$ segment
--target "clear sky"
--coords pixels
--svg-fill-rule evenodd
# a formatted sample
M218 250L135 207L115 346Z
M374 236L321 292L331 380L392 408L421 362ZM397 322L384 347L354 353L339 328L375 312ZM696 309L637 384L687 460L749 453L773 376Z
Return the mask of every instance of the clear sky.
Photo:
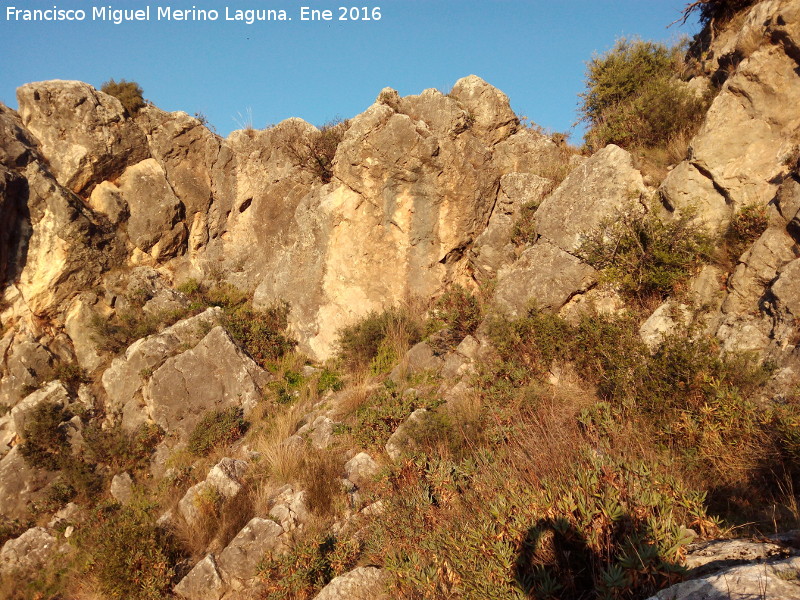
M117 0L2 0L0 18L0 101L16 108L15 89L23 83L48 79L78 79L99 87L108 78L135 80L144 88L144 96L163 109L203 113L222 136L251 119L257 129L295 115L318 125L336 117L350 118L368 107L385 85L407 96L432 87L447 92L458 78L474 73L507 93L516 112L551 130L567 131L576 119L577 94L582 90L585 64L594 52L605 52L619 36L639 36L646 39L673 41L697 31L697 22L667 28L679 15L687 0L378 0L347 3L322 0ZM7 19L10 5L20 9L83 9L87 14L85 22L29 22ZM151 9L150 20L115 24L91 19L93 7L120 9ZM283 9L292 20L248 23L226 20L226 8L232 17L237 9ZM218 10L218 21L157 21L157 8L187 9ZM367 14L379 6L381 20L339 22L340 6L368 7ZM334 21L301 21L300 6L332 10ZM579 141L581 130L576 130L572 141Z

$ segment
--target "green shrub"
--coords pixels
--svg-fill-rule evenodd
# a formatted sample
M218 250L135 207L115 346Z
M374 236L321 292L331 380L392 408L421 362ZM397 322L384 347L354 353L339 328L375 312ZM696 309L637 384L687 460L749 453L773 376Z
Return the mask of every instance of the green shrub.
M166 531L155 524L152 513L155 507L137 504L122 507L115 504L107 504L96 509L90 520L93 526L83 528L79 531L77 543L86 570L96 578L101 592L109 599L158 600L169 596L174 580L176 563L180 556L177 543Z
M269 552L259 566L259 575L263 581L264 591L261 597L265 600L283 600L287 598L298 600L310 600L331 580L353 568L360 553L360 544L352 538L339 538L333 535L313 534L303 538L287 552Z
M338 356L348 368L355 370L370 367L375 374L387 371L398 359L396 346L412 345L421 340L422 332L418 322L405 310L394 308L380 313L372 312L360 321L339 331L338 336Z
M196 456L204 456L210 453L214 448L228 446L241 437L247 429L247 424L243 417L242 408L233 407L225 409L209 411L201 419L190 434L188 442L188 450Z
M448 289L443 295L438 298L431 311L430 318L425 328L429 333L447 328L449 345L456 345L466 336L474 333L481 321L482 311L478 299L461 285L455 284Z
M20 449L23 456L27 463L34 467L53 471L58 470L70 455L70 446L66 429L60 425L73 416L62 405L49 401L45 401L36 406L26 420L23 431L24 442Z
M512 232L511 241L515 244L520 246L533 244L538 238L538 234L536 230L534 216L539 206L539 201L529 201L522 206L517 220L514 224Z
M101 91L117 98L122 104L127 113L132 117L142 108L147 105L143 97L143 91L139 84L135 82L122 79L118 82L112 78L102 84Z
M82 433L85 444L83 452L85 458L92 463L99 463L108 466L114 474L125 471L132 471L146 468L148 464L153 451L163 437L164 432L155 424L141 424L132 432L127 431L119 424L103 429L99 420L94 420L85 426Z
M249 301L234 308L227 308L225 314L225 326L232 337L244 347L253 359L263 367L270 361L274 361L295 348L298 343L287 334L289 307L288 303L280 303L268 308L261 310L253 308Z
M639 40L628 40L623 38L606 54L594 58L588 63L586 75L586 92L580 95L582 102L580 109L581 117L589 126L585 139L587 144L593 151L611 143L627 147L640 146L649 147L663 145L675 136L696 130L708 106L708 99L698 98L676 78L681 64L682 47L678 46L670 48L662 44Z
M80 385L91 381L88 376L85 370L76 363L60 363L55 370L54 378L61 381L68 389L76 391Z
M631 299L643 300L649 297L664 298L691 276L700 263L710 258L713 251L712 240L690 212L668 220L662 220L652 212L626 211L603 221L599 228L585 235L578 252L585 261L602 272L604 280L612 283Z
M738 258L752 243L756 241L767 228L769 224L769 220L766 206L750 204L743 207L733 218L726 233L726 239L731 257Z
M338 373L327 368L325 368L320 375L317 384L317 391L321 394L329 390L336 392L344 388L344 382Z

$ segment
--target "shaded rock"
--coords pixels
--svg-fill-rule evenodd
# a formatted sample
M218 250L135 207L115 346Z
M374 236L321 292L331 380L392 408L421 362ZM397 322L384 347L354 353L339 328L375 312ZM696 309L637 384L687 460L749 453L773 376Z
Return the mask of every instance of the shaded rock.
M143 391L143 397L152 418L157 424L180 439L186 439L206 411L240 406L247 415L262 397L262 390L271 376L257 365L232 339L222 327L216 326L192 349L168 359L154 371Z
M336 577L320 591L314 600L389 600L384 588L388 575L380 569L375 567L359 567L343 575Z
M180 597L189 600L220 600L228 588L218 572L216 563L212 554L208 554L205 558L198 562L186 576L175 586L173 591Z
M82 82L54 80L27 84L17 89L17 98L22 122L36 137L40 143L42 152L48 157L53 173L61 185L79 194L88 192L93 185L119 175L125 167L147 158L148 152L146 140L140 129L128 118L119 100L105 94Z
M0 102L0 165L9 170L23 167L33 160L37 158L36 143L30 134L22 125L19 114ZM0 169L1 173L6 169Z
M511 173L501 177L498 198L487 227L477 236L470 253L470 262L476 270L478 278L489 278L499 270L503 265L513 261L516 257L516 247L511 240L521 208L525 205L532 206L540 203L552 187L552 182L539 176L525 173Z
M110 486L110 493L116 500L122 504L129 504L133 497L133 481L129 473L126 472L115 475L112 479Z
M371 481L379 471L379 465L374 461L370 455L364 452L360 452L344 464L346 478L358 487L361 487Z
M644 210L638 200L646 191L640 172L634 168L631 154L612 144L599 151L570 173L557 189L543 201L535 214L536 233L568 253L574 253L580 246L584 235L596 229L605 220L616 217L622 210Z
M692 544L687 548L686 567L696 573L701 572L705 573L745 562L760 561L777 558L785 558L789 553L787 549L780 544L771 542L760 542L743 539L732 539L730 540L715 540L698 544Z
M65 551L60 547L57 539L40 526L28 530L16 539L8 540L0 550L0 575L7 576L22 573L34 573L42 569L50 563L54 554Z
M4 339L4 347L0 354L0 361L2 378L0 382L0 397L7 406L15 404L24 396L28 395L32 389L36 389L47 380L52 378L55 372L55 357L47 348L26 333L10 330Z
M533 305L544 310L557 311L575 294L586 291L596 280L596 270L550 242L540 241L520 254L519 260L500 270L493 303L497 309L510 316L521 316Z
M770 289L775 298L778 308L786 312L794 319L800 318L800 286L797 285L800 280L800 259L796 259L781 268L777 280L771 285Z
M254 578L257 574L259 564L267 552L275 551L279 549L283 543L280 537L284 532L283 528L272 520L255 517L241 530L220 554L217 560L218 567L228 581L232 578L243 581Z
M39 500L44 494L43 490L50 481L54 478L53 474L30 467L21 455L20 446L16 445L0 460L0 514L10 519L24 519L29 515L28 504Z

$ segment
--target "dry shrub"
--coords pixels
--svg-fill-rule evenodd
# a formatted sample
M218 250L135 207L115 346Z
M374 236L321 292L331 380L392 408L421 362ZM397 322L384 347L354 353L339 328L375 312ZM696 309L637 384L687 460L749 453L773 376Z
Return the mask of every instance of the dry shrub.
M331 452L309 448L303 455L301 463L298 484L300 488L306 491L308 507L315 516L324 518L335 513L337 508L344 503L344 493L341 478L344 473L344 460L339 456Z

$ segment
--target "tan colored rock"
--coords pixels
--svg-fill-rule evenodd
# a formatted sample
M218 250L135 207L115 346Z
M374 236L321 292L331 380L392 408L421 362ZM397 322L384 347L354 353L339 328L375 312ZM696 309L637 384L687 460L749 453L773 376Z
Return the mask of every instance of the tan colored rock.
M727 203L726 199L715 186L711 178L699 171L696 166L687 161L683 161L667 175L659 189L662 198L669 209L681 214L688 211L696 214L698 220L713 234L724 232L731 219L733 207Z
M650 352L655 352L667 337L688 327L692 320L693 315L689 307L684 304L679 304L671 300L667 300L659 306L641 326L638 333Z
M180 597L189 600L220 600L228 588L218 572L216 563L213 554L209 554L199 562L193 568L174 588L174 592Z
M6 541L0 550L0 576L4 577L29 575L41 570L52 561L54 555L59 552L64 552L57 539L42 527L36 527L26 530L20 537Z
M553 244L541 240L533 246L525 250L516 262L500 270L493 302L494 307L512 317L522 316L533 305L543 310L557 311L574 295L585 291L596 282L596 270Z
M567 252L574 253L580 246L584 235L594 230L605 220L615 217L622 210L641 210L640 199L646 192L641 173L633 167L632 157L628 152L614 145L608 145L572 171L556 190L542 202L535 215L536 232L543 238Z
M30 517L28 503L41 500L44 495L44 488L53 479L54 475L28 466L21 454L20 446L16 445L0 460L0 515L12 519L18 519L22 521Z
M556 143L546 136L530 129L521 129L493 147L493 161L503 174L522 173L541 175L544 173L553 171L553 166L564 160L564 156Z
M478 137L482 139L489 145L493 145L507 138L516 131L520 123L510 106L508 97L502 92L475 75L470 75L457 81L450 93L450 97L455 98L467 112L472 122L472 127Z
M217 498L229 499L235 497L242 489L244 477L249 467L247 462L226 457L212 467L204 480L189 488L178 503L178 511L190 526L197 526L209 515L204 512L209 507L208 503Z
M349 572L335 578L321 590L314 600L388 600L389 597L384 588L387 578L387 574L379 568L373 567L359 567Z
M122 198L126 204L130 215L127 222L127 233L132 243L142 251L150 254L156 260L174 256L182 251L187 235L186 227L182 220L184 209L182 204L174 194L163 170L155 159L147 159L126 169L118 181L118 189Z
M294 490L291 486L287 485L280 489L273 502L273 505L269 512L269 516L277 521L283 529L287 532L302 526L308 521L311 516L308 506L308 495L306 491L302 490Z
M364 452L360 452L345 463L344 468L347 479L357 486L360 487L368 483L375 477L379 470L379 465L374 461L370 455Z
M179 353L184 346L194 347L204 338L208 331L219 323L222 317L222 309L213 307L196 316L181 320L160 333L138 340L129 346L121 357L115 358L103 374L101 380L108 397L108 407L111 411L122 415L122 425L129 429L133 429L140 424L147 421L149 415L142 396L142 390L157 369L169 358Z
M144 135L132 120L128 119L120 101L103 93L82 82L54 80L27 84L16 90L20 116L25 127L33 133L41 144L42 153L47 156L53 173L60 184L78 194L87 194L96 183L118 176L127 166L147 158L149 153Z

